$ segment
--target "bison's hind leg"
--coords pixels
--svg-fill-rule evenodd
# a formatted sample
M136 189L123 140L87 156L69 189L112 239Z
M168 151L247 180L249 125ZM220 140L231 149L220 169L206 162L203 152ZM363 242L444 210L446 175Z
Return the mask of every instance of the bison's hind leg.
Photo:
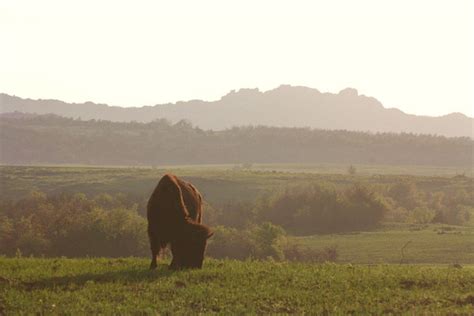
M152 257L152 262L151 260L150 268L148 269L153 270L157 268L157 264L156 255Z
M155 238L154 234L150 233L149 236L150 242L151 256L151 260L150 269L156 269L157 267L157 256L159 255L160 251L161 248L160 243L156 237Z
M157 268L157 257L159 253L159 248L158 250L152 249L152 255L151 253L152 258L151 260L150 269L152 270Z

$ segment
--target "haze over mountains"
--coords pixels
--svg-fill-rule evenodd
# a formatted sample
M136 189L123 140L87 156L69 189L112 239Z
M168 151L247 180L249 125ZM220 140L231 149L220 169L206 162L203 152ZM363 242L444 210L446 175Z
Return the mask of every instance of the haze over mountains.
M453 113L443 116L435 117L411 115L394 108L386 108L375 98L359 95L356 89L348 88L336 94L322 93L315 89L298 86L283 85L275 89L264 92L254 89L243 89L232 91L217 101L207 101L197 100L148 106L127 108L89 102L83 103L67 103L56 100L31 100L0 93L0 113L18 112L43 114L50 113L66 117L124 122L128 121L149 122L159 118L164 118L174 122L185 119L203 129L221 130L235 126L260 125L283 127L307 127L334 130L345 130L379 132L402 132L443 135L451 137L458 136L474 137L474 119L460 113Z

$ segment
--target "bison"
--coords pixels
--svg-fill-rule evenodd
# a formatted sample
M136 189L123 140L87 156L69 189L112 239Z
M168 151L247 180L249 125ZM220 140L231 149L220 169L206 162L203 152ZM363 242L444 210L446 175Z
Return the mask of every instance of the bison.
M156 258L160 251L170 244L173 258L170 267L171 269L192 268L201 268L207 241L213 234L209 228L202 224L202 197L198 190L190 183L186 182L171 174L166 174L161 179L152 194L148 202L147 208L148 230L152 258L150 269L155 269L157 266Z

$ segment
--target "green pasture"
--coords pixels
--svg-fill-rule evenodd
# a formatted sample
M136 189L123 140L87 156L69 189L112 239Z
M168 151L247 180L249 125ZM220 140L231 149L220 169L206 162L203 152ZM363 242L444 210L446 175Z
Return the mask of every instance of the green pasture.
M0 314L197 314L271 314L276 313L345 314L471 314L474 309L474 266L426 265L362 265L340 264L304 264L266 261L249 261L207 260L203 269L173 272L167 269L163 262L156 271L148 271L148 259L125 258L121 259L72 259L0 258Z
M435 190L452 191L463 188L469 191L474 190L472 177L466 176L469 172L446 167L444 168L380 166L356 166L358 173L351 175L347 174L348 166L336 165L312 165L276 164L274 165L252 165L252 169L244 169L230 165L176 166L157 168L133 167L44 166L0 166L0 198L14 200L23 197L31 191L36 190L51 194L80 192L95 195L103 192L114 193L120 192L148 197L163 174L169 172L185 178L195 184L211 204L240 201L253 201L261 193L275 190L288 185L315 182L326 182L342 187L358 183L364 183L376 185L384 185L406 180L416 183L418 187L427 190ZM420 170L430 170L419 175Z
M451 226L443 225L388 227L380 230L367 232L356 232L343 234L318 235L303 237L293 237L298 243L312 249L322 249L326 247L336 247L338 255L337 262L365 264L384 263L398 264L402 263L419 264L435 263L440 264L474 264L474 227Z

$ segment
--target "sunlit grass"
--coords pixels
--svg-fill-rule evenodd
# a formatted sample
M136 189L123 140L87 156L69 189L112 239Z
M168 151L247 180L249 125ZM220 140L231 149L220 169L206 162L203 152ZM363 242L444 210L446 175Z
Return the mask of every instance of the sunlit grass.
M22 313L26 314L43 313L75 314L102 313L106 314L127 313L163 314L216 313L228 314L251 313L265 314L272 313L291 313L330 314L365 313L375 314L390 313L429 314L472 313L474 306L474 270L473 266L457 267L452 266L374 265L306 264L266 261L251 261L207 260L202 270L170 272L163 263L156 271L148 271L148 259L72 259L0 258L0 312L8 314Z
M356 232L344 234L336 234L318 235L303 237L292 237L295 241L310 248L321 249L329 246L337 248L338 257L337 261L345 263L444 263L448 264L463 263L474 264L474 227L439 225L413 226L406 225L396 228L387 228L369 232Z

